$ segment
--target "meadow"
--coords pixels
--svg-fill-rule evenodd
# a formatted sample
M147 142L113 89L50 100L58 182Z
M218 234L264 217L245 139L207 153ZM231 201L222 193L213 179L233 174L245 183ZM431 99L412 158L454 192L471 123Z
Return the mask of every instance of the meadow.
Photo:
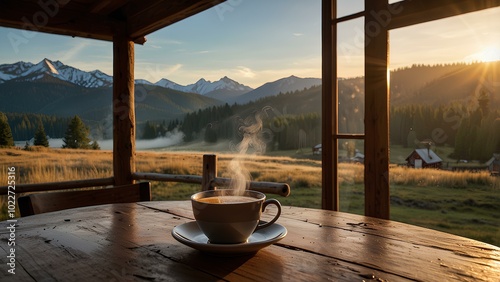
M491 177L488 172L456 172L426 169L414 169L393 165L390 170L391 196L391 219L471 238L500 246L500 178ZM16 184L35 183L107 177L112 176L112 153L108 151L53 149L34 147L31 152L17 149L0 149L0 182L0 186L5 186L7 182L7 167L16 167ZM309 152L303 153L294 152L283 156L248 156L243 159L244 164L254 181L286 182L290 185L292 193L289 197L267 195L279 200L283 205L290 205L315 208L321 208L321 161L312 157ZM190 151L138 151L136 157L136 169L140 172L192 175L201 175L203 153ZM364 214L363 166L359 164L340 163L339 170L341 211L359 214ZM169 182L152 182L153 192L153 200L188 200L191 194L201 189L199 185ZM229 177L228 164L235 156L227 153L218 153L218 176ZM3 195L0 199L2 206L1 221L6 219L6 201Z

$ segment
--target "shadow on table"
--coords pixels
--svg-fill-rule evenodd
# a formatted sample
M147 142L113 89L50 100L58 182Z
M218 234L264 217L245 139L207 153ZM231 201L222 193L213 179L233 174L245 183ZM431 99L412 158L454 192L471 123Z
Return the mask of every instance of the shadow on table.
M282 273L284 268L281 259L276 255L272 253L272 247L269 247L252 254L233 256L221 256L205 253L195 250L189 250L180 258L178 262L192 267L207 274L211 274L216 279L227 279L231 281L235 281L242 278L254 280L274 280L270 275L279 279L282 277ZM175 265L169 264L169 268L168 273L177 273L179 270ZM245 271L238 269L245 264Z

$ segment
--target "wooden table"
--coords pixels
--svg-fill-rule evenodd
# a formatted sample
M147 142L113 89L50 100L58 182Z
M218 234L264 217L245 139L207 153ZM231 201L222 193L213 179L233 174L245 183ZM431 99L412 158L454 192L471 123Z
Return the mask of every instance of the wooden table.
M10 223L5 221L1 223L0 255L2 259L0 280L25 281L205 281L221 280L236 281L248 280L269 281L484 281L500 281L500 248L482 242L401 223L338 212L285 206L278 223L286 227L289 232L284 239L253 254L233 257L223 257L206 254L179 243L172 237L171 232L174 227L193 220L190 202L186 201L129 203L82 208L38 215L18 219L15 229L15 275L8 272L9 266L4 262L11 251L8 242L12 231L6 228ZM270 218L272 211L264 213L263 219Z

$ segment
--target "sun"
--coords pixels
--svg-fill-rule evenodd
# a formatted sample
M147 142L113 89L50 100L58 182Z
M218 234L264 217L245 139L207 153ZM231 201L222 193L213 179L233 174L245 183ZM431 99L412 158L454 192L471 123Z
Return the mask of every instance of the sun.
M475 56L478 61L485 62L491 62L500 60L500 49L496 47L491 46L484 49L480 52L475 54Z

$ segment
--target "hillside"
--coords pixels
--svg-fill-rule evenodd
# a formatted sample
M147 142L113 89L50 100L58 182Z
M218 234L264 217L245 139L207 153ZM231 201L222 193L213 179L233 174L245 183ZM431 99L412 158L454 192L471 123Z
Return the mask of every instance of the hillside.
M0 105L0 112L16 112L35 113L65 117L79 115L83 120L98 122L111 118L112 102L112 89L108 87L92 88L87 88L66 82L47 75L46 79L34 81L10 81L0 84L0 99L5 102ZM135 90L136 106L136 117L138 124L148 120L169 120L177 118L182 118L184 114L198 109L221 104L219 100L197 94L182 92L166 88L150 85L137 85Z
M244 104L263 98L270 96L274 96L280 94L278 93L283 93L295 91L300 91L309 88L313 86L321 85L321 79L315 78L300 78L292 75L292 76L284 78L271 82L266 83L263 85L249 92L229 100L227 102L231 104L233 103Z
M447 105L454 101L467 104L475 103L480 91L485 90L489 95L491 109L500 109L500 74L500 61L492 63L460 64L428 66L415 66L396 70L391 73L391 106L418 105L429 105L434 106ZM293 114L315 112L321 112L321 86L314 86L302 91L295 91L289 95L280 95L256 100L248 103L248 107L261 108L268 104L283 112ZM339 112L347 118L354 114L364 111L364 77L339 79L338 83L339 95Z
M442 105L446 105L453 101L458 101L464 103L475 103L478 94L483 90L489 93L490 103L491 108L496 109L500 109L500 98L498 94L500 91L500 61L488 63L460 64L429 66L415 66L408 68L398 70L391 72L391 101L392 105L404 105L421 104L437 106Z

